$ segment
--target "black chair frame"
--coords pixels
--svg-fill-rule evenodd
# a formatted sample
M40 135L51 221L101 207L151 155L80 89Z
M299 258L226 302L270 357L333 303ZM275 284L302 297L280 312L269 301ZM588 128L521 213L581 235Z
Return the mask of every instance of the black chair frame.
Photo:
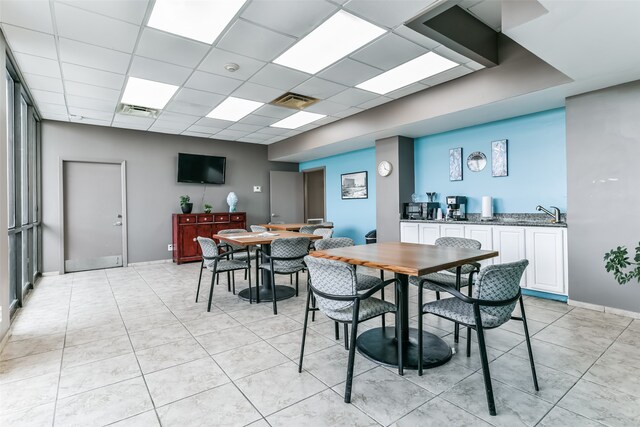
M229 260L229 257L234 253L246 252L249 256L249 247L222 253L215 257L209 257L203 256L197 290L196 301L197 302L202 274L202 270L205 269L205 261L213 261L212 275L207 310L209 312L211 308L215 279L217 274L217 266L218 262L225 259ZM243 270L250 271L251 265L250 257L247 257L247 265L242 267L235 268L231 270L227 270L228 276L237 270ZM249 289L251 289L251 277L249 273L248 277ZM250 296L250 304L252 303L251 294ZM234 282L234 294L235 292L235 280ZM216 246L221 247L221 244Z
M342 323L346 326L351 323L351 331L347 371L347 375L344 402L350 404L351 398L352 385L357 333L357 327L359 323L359 311L360 301L364 300L372 296L378 291L391 284L398 284L399 280L394 278L386 281L372 288L361 294L349 295L335 295L325 293L314 288L312 283L308 284L310 290L307 294L306 308L298 371L302 373L302 368L309 313L321 310L311 304L311 300L312 294L329 300L340 301L348 301L353 302L353 312L351 321L337 320L333 319L337 324ZM401 376L404 372L403 361L402 346L398 344L398 361L399 359L398 371ZM399 328L400 324L399 317L401 313L397 305L396 312L396 335L400 336ZM381 313L365 320L369 320L382 315Z
M486 327L482 325L481 314L480 307L497 307L509 305L519 300L521 316L511 316L512 320L522 321L524 329L528 352L534 386L536 391L540 391L539 390L533 355L521 290L519 288L517 293L514 297L504 300L486 300L474 298L470 296L466 296L457 290L445 286L435 285L442 291L450 294L454 297L466 303L473 305L474 317L475 325L461 323L467 327L469 332L471 328L476 330L481 360L485 388L490 415L495 416L496 411L490 373L489 364L486 349L484 330L498 328L500 325L493 327ZM423 323L422 286L426 279L423 279L420 283L420 291L418 299L419 309L418 330L419 362L418 375L423 375L423 367L422 360L423 352L422 339ZM467 357L470 357L470 346L471 338L468 332L467 338ZM449 320L453 320L437 314L431 313L437 316Z
M256 252L256 256L260 255L268 260L270 265L271 285L272 290L273 308L274 315L277 315L276 286L275 274L286 275L291 275L294 273L288 272L276 272L274 268L274 261L291 261L302 260L309 254L305 254L298 257L277 257L263 253L265 252L257 248ZM299 279L298 272L307 270L303 262L299 271L295 272L296 276L296 285L295 283L296 298L299 294ZM256 281L256 302L260 304L259 295L259 274L257 274ZM257 267L256 272L259 273L259 269L263 269L257 261Z

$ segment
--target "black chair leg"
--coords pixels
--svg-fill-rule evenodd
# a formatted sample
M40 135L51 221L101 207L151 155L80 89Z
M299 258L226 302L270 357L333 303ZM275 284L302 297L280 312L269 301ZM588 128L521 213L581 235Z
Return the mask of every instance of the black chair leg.
M386 326L385 319L385 315L387 314L384 314L383 313L381 322L383 330ZM384 302L385 298L385 295L384 288L382 288L381 291L381 298ZM380 273L380 277L383 282L384 280L384 270L381 270Z
M533 355L527 323L526 318L523 300L521 295L520 300L520 304L521 314L527 345L532 374L535 390L539 392L539 389L536 372L535 368Z
M257 265L256 268L256 303L259 304L260 302L260 294L259 290L260 282L260 270Z
M214 290L215 278L216 274L214 273L212 276L210 290L209 296L208 303L207 311L210 312L212 303L213 292Z
M478 345L480 353L486 394L489 411L492 416L496 416L496 411L492 387L490 372L485 342L483 329L480 316L479 307L475 306L475 312L476 329L478 341Z
M227 271L227 279L228 287L228 291L231 291L231 276L230 271Z
M349 341L348 324L346 323L344 323L344 339L345 349L348 350L349 350L349 346L348 339Z
M297 272L295 273L296 281L296 294L295 294L297 298L299 295L299 272Z
M231 272L232 282L232 290L234 296L236 294L235 287L235 271L233 271Z
M248 269L244 271L244 280L247 280L248 274L249 269L248 271Z
M220 278L220 274L218 274L220 273L216 274L216 284L219 285L220 283L219 284Z
M272 291L273 307L273 311L274 315L277 315L276 291L276 286L275 275L272 267L271 272L271 283Z
M248 277L249 293L250 304L252 304L252 301L251 284L250 265L249 265L245 271L245 276Z
M335 323L334 321L335 331L335 339L338 340L340 339L339 332L339 325L337 321Z
M423 314L423 310L422 306L423 300L423 291L422 286L420 286L418 296L418 346L418 375L423 376Z
M440 292L438 291L436 291L436 299L439 300L440 300Z
M302 371L302 367L304 351L305 341L306 337L306 333L308 322L309 307L311 298L311 292L309 291L307 295L306 307L305 312L305 317L303 329L299 362L298 371L300 374Z
M293 274L290 274L290 285L293 285Z
M355 357L356 340L359 310L359 300L354 301L352 324L351 339L351 343L349 352L347 374L346 386L345 391L345 403L350 403L351 399L352 384L353 378L353 372Z
M466 356L469 357L470 357L471 347L471 328L469 327L467 327L467 335L466 352Z
M201 283L202 276L202 272L204 268L204 259L201 264L197 288L197 291L195 301L197 304L198 300Z

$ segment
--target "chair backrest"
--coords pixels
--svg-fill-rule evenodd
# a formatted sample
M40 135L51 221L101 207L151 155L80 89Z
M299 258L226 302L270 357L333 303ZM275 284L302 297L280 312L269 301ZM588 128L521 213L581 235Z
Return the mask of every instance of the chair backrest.
M333 233L333 229L331 228L318 228L313 231L313 235L318 235L322 236L322 239L327 239L332 237Z
M313 234L314 231L320 227L317 225L304 225L306 226L302 226L299 231L300 233L309 234Z
M488 266L482 269L479 274L474 289L474 298L485 300L498 301L502 301L507 300L516 296L520 290L520 280L529 262L525 259L516 262L493 265ZM480 306L481 311L499 319L500 324L507 322L510 318L513 311L518 301L512 303L504 306Z
M476 249L477 250L481 249L481 242L473 239L462 238L452 237L442 237L435 240L435 245L440 246L452 247L459 248ZM461 267L461 274L468 274L472 272L475 268L475 266L471 264L466 264ZM446 270L456 275L456 268L451 268Z
M219 254L218 247L213 239L199 236L198 235L197 240L200 246L203 257L212 257L210 258L217 257ZM204 260L204 265L208 267L214 264L214 260Z
M223 234L221 235L228 234L233 234L244 233L248 232L244 229L223 229L225 230L221 230L216 234ZM223 242L228 245L232 248L232 250L242 249L245 246L239 245L238 245L228 242Z
M306 256L304 260L309 271L311 288L330 295L355 295L357 292L355 266L343 262L310 256ZM343 309L353 305L353 301L340 301L328 299L315 294L318 307L322 312Z
M332 227L334 226L333 222L322 222L317 225L319 225L325 227Z
M350 238L341 237L343 238L330 238L318 240L314 242L315 248L317 250L325 250L344 247L354 246L354 241Z
M271 256L285 258L297 258L299 259L285 260L274 260L274 267L275 271L283 269L300 267L303 262L302 258L308 254L309 250L310 239L306 237L297 237L293 238L283 238L272 241L271 246Z
M262 226L256 225L250 225L250 228L252 232L266 232L267 230L267 228Z

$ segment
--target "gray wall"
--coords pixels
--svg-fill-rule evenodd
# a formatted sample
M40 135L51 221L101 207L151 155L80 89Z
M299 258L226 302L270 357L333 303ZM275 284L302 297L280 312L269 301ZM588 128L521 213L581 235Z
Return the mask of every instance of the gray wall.
M632 252L640 239L640 168L637 163L640 158L640 81L626 84L570 98L566 101L567 167L568 176L567 189L568 208L569 298L573 300L638 312L640 312L640 285L635 281L624 286L618 285L604 268L603 256L609 249L625 244Z
M151 261L171 258L171 253L167 251L167 245L172 242L171 229L171 214L180 212L178 197L184 194L189 194L194 205L194 212L202 212L201 200L205 186L200 184L176 183L177 152L223 156L227 157L226 185L207 185L204 201L213 205L214 211L228 211L226 197L231 190L237 193L239 199L238 210L247 212L247 224L269 221L269 170L298 171L298 165L294 163L268 162L267 157L267 146L122 129L49 121L44 121L42 125L43 176L43 260L45 272L59 270L59 165L60 159L74 159L127 160L128 241L129 262ZM262 186L262 193L253 193L253 185ZM99 206L87 206L85 211L88 215Z
M390 162L393 170L389 176L376 178L376 226L378 242L400 241L399 221L403 202L411 202L411 195L414 190L414 148L413 139L401 136L395 136L376 141L376 165L385 160Z

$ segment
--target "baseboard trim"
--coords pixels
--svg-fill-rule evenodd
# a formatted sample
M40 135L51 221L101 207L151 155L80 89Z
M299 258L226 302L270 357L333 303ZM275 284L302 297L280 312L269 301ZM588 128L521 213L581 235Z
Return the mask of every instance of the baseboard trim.
M157 264L170 263L174 261L171 259L165 259L163 260L158 260L142 262L128 263L128 267L151 265Z
M611 314L620 316L633 318L636 319L640 319L640 312L635 312L616 308L573 300L569 299L567 303L572 306L587 309Z
M60 275L60 272L58 271L53 271L49 272L45 272L40 275L43 277L56 276Z
M560 295L546 292L527 289L522 289L522 294L527 296L531 296L540 298L558 301L566 303L568 299L568 297L564 295Z

